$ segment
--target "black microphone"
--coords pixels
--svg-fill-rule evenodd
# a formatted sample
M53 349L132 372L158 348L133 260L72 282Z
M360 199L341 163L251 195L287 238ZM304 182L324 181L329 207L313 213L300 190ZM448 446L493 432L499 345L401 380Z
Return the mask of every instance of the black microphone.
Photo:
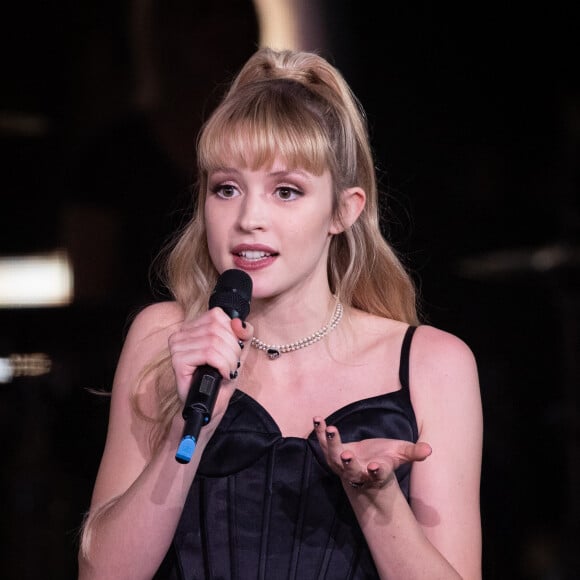
M188 463L193 454L201 428L209 422L217 397L222 378L218 370L208 365L203 365L197 368L192 378L188 394L182 414L185 421L182 439L175 456L176 460L180 463ZM242 270L230 269L223 272L219 277L209 300L209 308L218 307L222 308L230 318L240 318L243 322L249 313L252 289L252 278Z

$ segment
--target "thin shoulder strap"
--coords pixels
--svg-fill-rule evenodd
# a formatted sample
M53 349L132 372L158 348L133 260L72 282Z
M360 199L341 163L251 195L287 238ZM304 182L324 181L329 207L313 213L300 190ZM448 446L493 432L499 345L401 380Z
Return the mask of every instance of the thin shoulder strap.
M405 390L409 390L409 358L411 343L413 335L417 327L415 326L409 326L405 333L401 349L399 376L400 383L404 391Z

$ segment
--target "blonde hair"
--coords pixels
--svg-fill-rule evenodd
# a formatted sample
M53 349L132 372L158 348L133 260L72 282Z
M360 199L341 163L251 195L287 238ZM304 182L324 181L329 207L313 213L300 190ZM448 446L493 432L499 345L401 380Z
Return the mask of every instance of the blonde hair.
M168 249L162 275L165 284L189 318L206 309L209 295L219 275L209 256L204 219L204 206L209 172L214 168L235 163L254 169L269 165L278 157L292 167L299 167L319 175L328 167L332 177L335 215L340 216L340 193L346 188L357 186L366 191L366 205L357 221L343 232L334 236L329 249L328 276L331 291L340 296L342 303L378 315L417 325L418 321L414 283L395 252L382 235L379 222L379 196L373 158L364 110L339 71L317 53L286 50L277 51L266 47L258 50L244 65L220 103L201 129L197 142L198 182L193 216ZM159 425L152 442L154 446L159 443L179 405L171 374L167 370L169 360L166 355L156 367L158 392L163 409L158 416Z

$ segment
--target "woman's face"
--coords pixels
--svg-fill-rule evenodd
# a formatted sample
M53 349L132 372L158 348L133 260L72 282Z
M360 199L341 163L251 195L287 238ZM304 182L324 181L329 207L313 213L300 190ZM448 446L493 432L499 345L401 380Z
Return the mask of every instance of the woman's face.
M205 206L205 217L210 257L219 272L232 268L242 269L253 277L253 298L265 298L277 295L291 289L305 291L322 284L327 287L327 256L331 235L339 231L332 216L333 197L331 176L327 170L320 177L300 169L290 169L278 159L271 167L253 170L232 166L212 171L208 176L208 188Z

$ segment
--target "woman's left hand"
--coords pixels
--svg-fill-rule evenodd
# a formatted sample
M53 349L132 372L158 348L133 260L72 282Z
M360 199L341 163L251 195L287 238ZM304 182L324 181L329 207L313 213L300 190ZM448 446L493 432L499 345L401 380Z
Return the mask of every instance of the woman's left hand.
M346 489L363 490L374 490L383 488L393 481L395 477L395 470L404 463L423 461L431 454L431 447L425 442L412 443L404 440L381 438L373 438L344 444L336 427L327 425L322 417L313 417L314 429L329 466L341 479Z

